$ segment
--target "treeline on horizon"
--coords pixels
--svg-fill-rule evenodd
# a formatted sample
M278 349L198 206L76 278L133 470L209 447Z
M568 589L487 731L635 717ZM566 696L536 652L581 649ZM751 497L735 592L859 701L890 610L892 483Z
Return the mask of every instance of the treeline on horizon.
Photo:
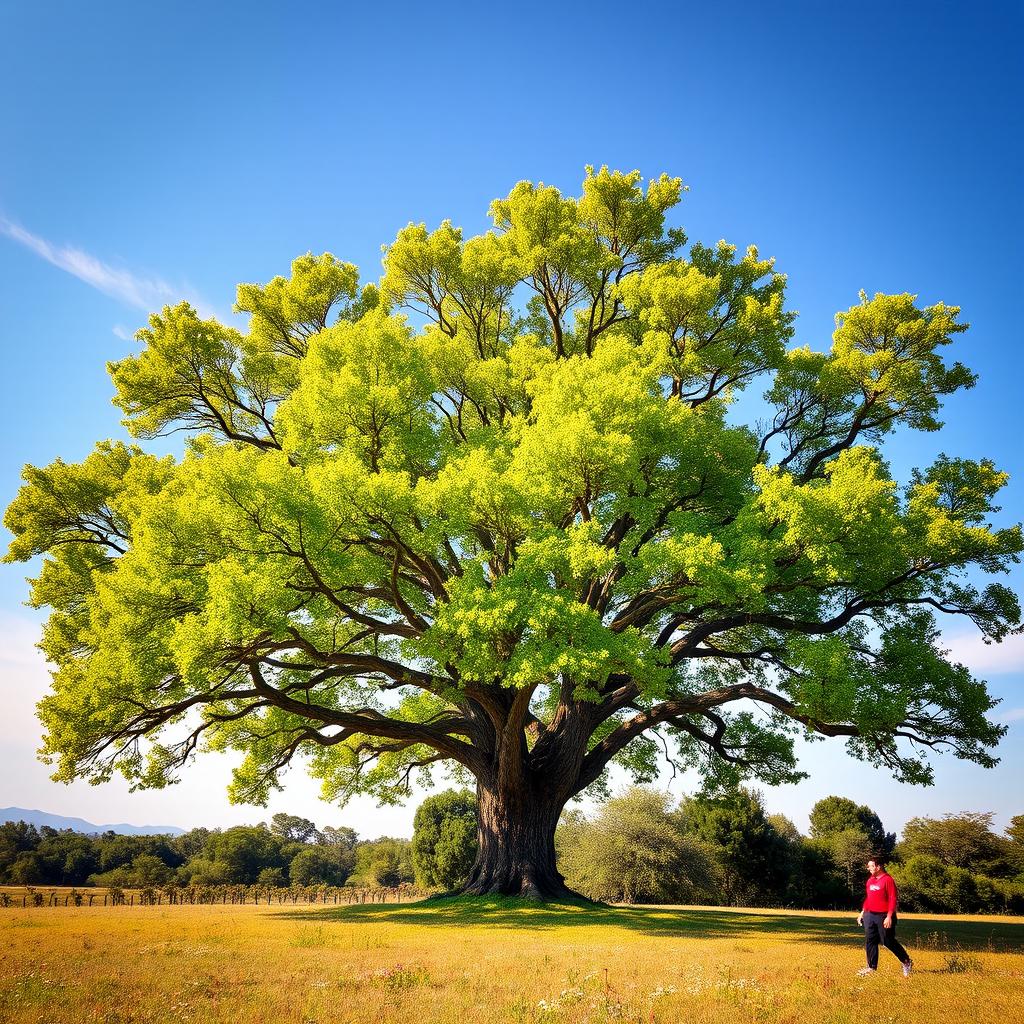
M1012 818L1005 835L994 832L992 813L969 812L936 818L918 817L907 822L899 842L871 808L844 797L828 796L813 807L807 836L783 815L767 813L758 792L742 788L721 796L693 795L675 804L662 792L637 786L603 804L590 818L578 810L565 812L556 836L559 864L569 886L591 898L608 902L765 906L817 909L850 909L860 907L868 857L884 856L900 889L901 910L947 913L1024 913L1024 814ZM415 813L413 840L387 837L363 841L351 827L324 827L292 814L276 813L269 823L217 829L196 828L181 835L93 835L18 822L0 823L0 884L152 888L238 886L316 886L395 887L407 883L439 891L457 889L467 876L476 851L476 805L472 792L449 790L427 798Z

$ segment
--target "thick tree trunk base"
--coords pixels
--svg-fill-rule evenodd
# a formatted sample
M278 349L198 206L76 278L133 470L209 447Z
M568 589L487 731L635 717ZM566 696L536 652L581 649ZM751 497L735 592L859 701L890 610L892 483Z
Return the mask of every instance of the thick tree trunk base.
M478 787L478 854L462 894L477 896L493 895L542 901L577 900L584 898L567 887L556 865L554 834L562 803L552 799L523 799L523 794L503 795Z
M582 900L584 897L567 887L557 871L553 877L538 877L534 872L500 873L479 872L476 876L471 876L465 887L459 891L459 895L483 896L490 895L521 898L543 902L565 900Z

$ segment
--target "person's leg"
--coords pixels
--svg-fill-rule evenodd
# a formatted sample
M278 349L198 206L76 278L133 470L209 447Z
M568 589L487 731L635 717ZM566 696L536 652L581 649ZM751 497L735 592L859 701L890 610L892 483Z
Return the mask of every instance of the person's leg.
M892 923L892 927L888 929L882 929L882 941L885 947L891 951L899 959L901 963L906 964L910 962L911 958L905 949L895 936L896 920L894 919Z
M865 912L864 917L866 959L868 968L873 970L877 969L879 944L882 940L881 917L871 912Z

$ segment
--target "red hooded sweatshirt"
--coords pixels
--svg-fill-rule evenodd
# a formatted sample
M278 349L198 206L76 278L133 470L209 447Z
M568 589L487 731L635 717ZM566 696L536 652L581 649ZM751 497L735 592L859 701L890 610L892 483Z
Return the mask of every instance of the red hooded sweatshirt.
M874 877L869 877L866 883L866 895L863 907L863 911L891 914L896 914L898 897L895 883L891 876L883 870Z

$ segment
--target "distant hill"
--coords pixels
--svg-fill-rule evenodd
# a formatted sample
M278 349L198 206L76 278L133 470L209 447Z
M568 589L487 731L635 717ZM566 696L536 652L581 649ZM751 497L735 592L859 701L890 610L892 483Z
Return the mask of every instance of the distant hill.
M69 829L86 834L101 833L108 831L128 835L152 835L161 834L179 835L184 833L184 829L173 826L155 826L151 825L139 826L128 824L108 824L98 825L76 817L68 817L37 810L9 807L0 809L0 822L15 821L24 821L37 827L45 825L58 829Z

